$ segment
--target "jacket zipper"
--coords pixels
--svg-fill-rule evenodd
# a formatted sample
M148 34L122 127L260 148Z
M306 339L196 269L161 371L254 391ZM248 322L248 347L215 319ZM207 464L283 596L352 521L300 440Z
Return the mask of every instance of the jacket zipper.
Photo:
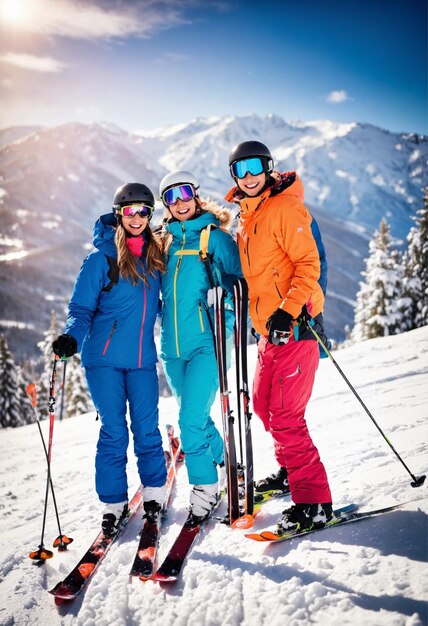
M251 264L250 261L249 248L250 238L248 237L245 249L246 256L247 256L248 266L250 269Z
M143 349L142 351L144 332L144 327L146 315L147 295L146 287L144 287L144 299L142 319L140 329L139 352L138 363L138 367L140 368L142 367L142 363Z
M104 357L106 353L112 338L116 330L117 326L117 320L115 320L110 331L108 338L106 342L103 350L102 354Z
M177 264L174 275L173 288L174 310L174 325L175 333L176 349L177 357L180 358L180 354L178 338L178 322L177 299L177 281L179 269L181 265L182 260L182 256L180 254ZM182 247L181 248L181 252L183 251L186 241L184 225L182 225L183 239Z
M199 302L198 306L199 316L201 331L204 332L205 332L203 320L202 309L201 303Z
M283 378L281 375L280 380L280 396L281 406L282 410L284 408L283 395Z

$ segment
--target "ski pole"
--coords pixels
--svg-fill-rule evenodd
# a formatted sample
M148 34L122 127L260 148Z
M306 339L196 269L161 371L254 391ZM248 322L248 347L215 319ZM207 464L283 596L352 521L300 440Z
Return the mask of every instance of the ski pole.
M241 377L241 352L242 348L241 343L241 325L242 321L241 316L242 306L237 289L239 288L234 284L234 296L235 322L234 327L235 349L235 363L236 373L237 395L237 408L238 428L240 455L240 462L242 467L244 467L243 447L242 426L241 406L240 397L241 391L240 387Z
M53 552L44 548L44 537L49 490L49 486L51 487L54 503L59 531L59 535L53 545L61 551L66 549L67 545L73 540L63 535L61 531L54 490L50 471L53 430L54 416L54 405L55 401L54 394L54 389L56 374L56 359L54 359L50 384L49 401L50 425L48 450L46 447L42 432L36 404L37 400L36 391L31 389L31 384L27 389L27 394L31 398L44 448L47 462L47 478L42 528L41 539L38 550L32 552L28 555L32 560L44 561L53 557Z
M305 320L307 328L310 330L335 366L355 396L386 442L402 464L413 480L410 484L414 488L422 486L426 480L426 475L424 475L417 477L413 474L382 430L367 407L338 364L313 327L314 322L312 318Z
M54 547L58 547L59 551L64 551L73 540L73 539L64 535L61 530L60 521L52 478L50 474L49 479L54 505L58 528L59 534L58 538L54 542ZM47 463L49 463L48 458L48 454L40 423L37 407L37 394L35 385L32 383L27 386L26 393L30 400L33 407L37 424L46 458Z
M63 370L62 389L61 398L60 417L60 421L62 421L63 417L64 400L65 394L66 369L67 361L68 360L64 360L63 363Z

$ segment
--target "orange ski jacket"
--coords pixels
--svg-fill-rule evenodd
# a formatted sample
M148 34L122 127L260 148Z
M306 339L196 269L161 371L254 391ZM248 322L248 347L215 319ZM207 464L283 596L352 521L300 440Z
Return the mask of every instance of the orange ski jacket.
M257 197L241 197L236 186L229 191L225 198L229 202L237 202L240 206L240 215L237 238L243 274L249 286L250 315L254 328L259 334L267 336L266 322L276 309L280 308L287 312L295 319L299 316L305 304L310 315L314 317L323 311L324 296L318 281L320 274L319 252L311 230L312 217L303 204L303 185L299 178L293 174L294 183L275 194L275 187L270 187Z

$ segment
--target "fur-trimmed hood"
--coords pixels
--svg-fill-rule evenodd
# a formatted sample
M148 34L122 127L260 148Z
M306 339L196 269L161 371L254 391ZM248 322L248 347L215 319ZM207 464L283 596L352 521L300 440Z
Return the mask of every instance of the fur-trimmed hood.
M231 224L232 220L232 215L231 211L227 208L215 202L215 201L210 200L205 202L199 201L200 206L204 211L212 213L219 221L222 228L229 228Z

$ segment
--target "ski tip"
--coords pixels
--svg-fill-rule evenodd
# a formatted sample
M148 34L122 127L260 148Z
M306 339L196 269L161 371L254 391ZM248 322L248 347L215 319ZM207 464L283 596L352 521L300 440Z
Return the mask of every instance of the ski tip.
M264 531L261 533L261 537L266 541L276 541L282 538L282 535L280 535L277 533L269 531Z
M258 533L246 533L244 536L249 539L259 542L265 542L266 540Z
M157 573L150 577L150 580L161 583L166 583L177 582L178 578L174 575L163 575Z
M52 589L48 592L55 597L55 602L59 605L73 600L77 597L76 594L70 592L70 589L61 581Z
M234 529L240 529L244 530L248 529L252 527L254 523L254 516L249 514L245 514L234 521L230 526Z

